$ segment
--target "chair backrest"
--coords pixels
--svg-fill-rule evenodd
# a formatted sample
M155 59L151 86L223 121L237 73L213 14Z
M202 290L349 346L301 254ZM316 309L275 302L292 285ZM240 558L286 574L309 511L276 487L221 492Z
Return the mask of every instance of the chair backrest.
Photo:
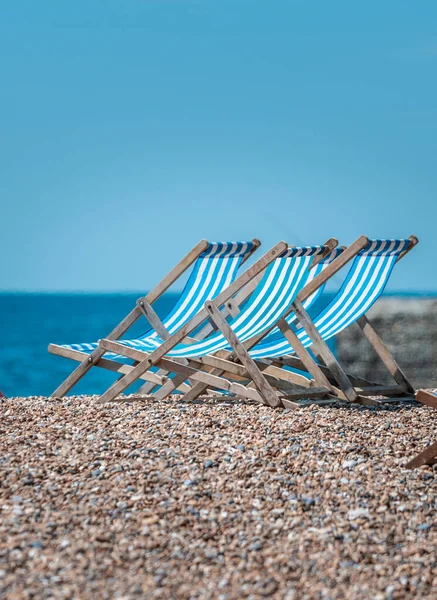
M307 278L304 285L303 284L302 289L315 278L334 260L345 250L341 247L337 247L330 252L307 272ZM320 286L307 298L302 303L306 311L316 302L323 292L326 284L326 282ZM275 339L284 339L282 334L276 326L262 341L261 344L267 343ZM291 324L296 321L297 317L293 311L286 318L287 322Z
M207 300L212 300L234 281L241 263L254 249L254 242L211 242L206 250L200 255L195 264L183 290L174 307L163 320L163 324L170 334L174 333L202 308ZM156 332L150 332L151 336L156 336Z
M306 281L308 271L314 258L325 252L325 246L309 246L305 247L290 247L279 256L267 267L261 280L240 313L233 319L228 322L242 343L246 340L270 328L282 315L289 307ZM170 352L168 356L200 356L228 347L228 343L221 333L217 333L201 341L189 346L179 345Z
M343 252L345 248L339 247L335 248L314 266L309 272L308 277L305 283L305 286L318 276L321 272ZM326 284L326 282L320 286L306 299L301 303L307 311L315 302L316 302L323 292ZM293 312L286 318L289 323L295 321L297 317Z
M174 306L162 321L164 326L171 335L181 327L194 315L203 308L206 301L213 299L235 280L240 265L254 250L259 243L252 242L210 242L207 248L197 259L194 264L190 275L183 290ZM64 345L64 347L86 352L90 352L98 346L98 342ZM157 339L157 334L153 329L149 329L141 335L140 339L146 338ZM112 353L107 353L107 357L113 357Z
M357 320L370 309L383 292L396 262L401 254L406 251L412 242L406 238L397 240L370 240L368 245L356 256L340 289L328 306L313 321L322 337L326 340L335 335ZM306 345L310 344L307 334L301 330L298 335L302 342Z

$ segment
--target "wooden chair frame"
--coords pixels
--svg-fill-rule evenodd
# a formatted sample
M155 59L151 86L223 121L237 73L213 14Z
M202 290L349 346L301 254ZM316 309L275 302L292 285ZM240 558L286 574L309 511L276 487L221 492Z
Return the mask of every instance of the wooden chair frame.
M202 238L184 257L147 295L138 299L135 308L108 334L107 339L116 340L123 336L140 317L144 316L152 327L159 335L168 337L168 333L152 306L155 301L159 298L186 272L208 247L210 242ZM64 397L80 379L94 366L117 372L122 377L130 371L131 365L124 365L112 360L102 358L106 351L98 346L91 354L66 348L56 344L50 344L48 348L49 352L61 356L80 362L76 368L53 393L52 397ZM167 380L166 373L157 373L147 372L141 378L154 386L158 385L163 386ZM242 263L246 261L257 249L262 243L255 237L252 241L253 246L250 252L243 258Z
M327 344L320 335L311 319L303 307L298 297L294 305L294 309L301 325L313 342L312 350L318 358L322 369L330 381L336 388L337 398L372 405L393 401L397 401L403 397L414 397L415 390L389 350L371 324L367 316L363 315L356 323L397 385L383 385L358 378L344 372L340 364L329 349ZM296 361L294 357L288 356L277 359L273 364L290 366L301 369L303 364ZM409 235L410 244L406 250L400 254L396 262L407 255L418 244L418 237ZM388 397L383 400L376 400L368 397L373 395L382 395ZM322 368L327 367L328 373Z

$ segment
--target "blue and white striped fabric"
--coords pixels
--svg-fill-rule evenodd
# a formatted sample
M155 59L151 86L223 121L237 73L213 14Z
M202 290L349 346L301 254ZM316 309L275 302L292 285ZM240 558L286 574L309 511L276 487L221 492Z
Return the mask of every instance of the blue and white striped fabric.
M267 267L261 281L255 289L247 304L238 316L228 321L241 343L273 326L290 305L307 280L308 276L308 271L314 258L325 251L324 246L310 246L306 247L290 247ZM168 352L167 356L182 358L192 358L214 353L223 349L232 350L226 339L221 333L215 333L204 340L186 345L181 343ZM156 336L152 339L121 340L120 343L150 353L162 344L163 340Z
M343 248L335 248L327 255L317 263L317 265L313 266L309 272L304 287L314 279L334 260L343 252ZM302 302L303 306L307 310L312 306L321 295L325 287L325 282L315 290L312 295ZM273 340L282 340L283 336L280 330L276 326L264 339L264 341L268 339L270 343ZM286 318L287 322L291 324L296 321L297 317L293 311Z
M316 265L310 270L306 281L305 286L318 276L325 268L343 252L343 248L335 248ZM322 294L325 287L325 283L320 286L305 300L302 303L305 309L308 310ZM297 318L294 313L290 313L286 320L290 324L296 320ZM277 330L273 330L271 336Z
M400 254L407 249L411 242L407 240L372 240L365 249L356 256L352 264L340 290L329 304L313 321L323 339L327 340L342 331L365 314L381 295L387 283L396 262ZM256 359L271 358L293 354L294 350L285 338L272 338L268 336L251 351L251 356ZM300 329L295 332L304 346L308 348L312 343L304 329Z
M253 249L253 242L211 242L206 249L195 262L193 269L183 291L174 307L163 320L164 325L171 335L185 324L188 320L203 308L206 301L213 299L231 284L236 279L237 273L242 261ZM98 342L66 345L62 347L90 353L98 346ZM141 339L148 340L159 339L155 331L151 329L142 335Z

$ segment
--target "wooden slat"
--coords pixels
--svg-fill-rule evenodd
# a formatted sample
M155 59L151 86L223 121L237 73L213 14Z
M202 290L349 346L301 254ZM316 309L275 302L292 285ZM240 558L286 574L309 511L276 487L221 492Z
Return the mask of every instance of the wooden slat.
M427 464L433 464L436 462L437 452L437 440L417 455L404 466L409 469L417 468Z
M158 335L163 339L168 339L169 335L170 335L159 317L151 305L145 297L137 299L137 304L151 326Z
M305 366L307 371L311 374L318 385L326 388L332 391L332 387L327 378L318 366L313 360L310 355L297 336L285 319L281 318L278 322L278 326L281 332L294 349Z
M196 381L201 381L213 387L225 390L231 393L238 394L258 402L264 402L260 394L255 390L247 388L240 384L231 382L202 371L198 371L188 366L177 363L170 359L163 358L158 361L157 365L171 372L177 372L185 375L185 379L192 379ZM121 345L117 342L110 340L101 340L102 345L106 350L118 353ZM132 348L125 347L129 358L140 361L143 359L144 353ZM98 401L103 402L109 401L102 396Z
M102 348L97 347L64 381L53 393L51 397L64 397L70 390L89 369L101 359L105 352ZM138 306L136 306L117 326L109 335L107 339L117 339L123 335L129 328L142 314ZM50 344L47 350L51 353L54 346L57 345Z
M375 400L375 399L360 395L357 395L356 401L355 399L354 402L365 406L377 406L381 404L380 400Z
M293 368L301 370L305 372L307 370L305 366L299 358L291 355L287 355L283 357L278 357L274 359L274 363L285 365ZM357 377L347 372L347 375L353 385L359 385L363 386L372 385L378 385L377 383L363 378ZM317 363L318 367L325 375L331 383L336 383L334 379L328 368L324 365Z
M289 390L281 390L281 398L294 399L306 399L322 397L327 395L331 392L325 387L314 387L309 390L307 389L299 389L293 388Z
M245 349L232 329L222 315L214 302L207 302L205 306L211 317L223 335L228 341L237 357L244 366L259 392L263 398L266 404L275 407L280 405L280 401L275 391L264 377L253 360Z
M368 386L364 387L360 386L355 386L355 390L359 395L370 396L374 395L397 396L401 396L406 394L405 390L402 386L392 385L386 385L388 386L380 385L374 386Z
M437 408L437 396L434 394L430 392L420 389L416 394L416 400L420 402L433 408Z
M357 401L357 395L351 382L320 334L304 308L300 300L296 299L293 305L294 310L301 324L304 328L324 362L331 372L331 373L342 389L345 395L349 401Z
M94 366L122 374L128 374L134 367L130 365L123 364L106 358L102 358L94 364ZM79 362L81 362L86 359L88 355L83 352L51 344L51 353ZM155 373L149 371L140 378L150 382L154 385L163 385L167 382L167 377L162 377Z
M391 375L398 384L406 393L414 393L415 390L397 363L394 358L365 315L357 320L357 324L360 328Z
M409 246L401 253L400 254L397 259L397 262L405 256L417 245L419 241L417 237L414 235L410 235L408 238L411 242Z

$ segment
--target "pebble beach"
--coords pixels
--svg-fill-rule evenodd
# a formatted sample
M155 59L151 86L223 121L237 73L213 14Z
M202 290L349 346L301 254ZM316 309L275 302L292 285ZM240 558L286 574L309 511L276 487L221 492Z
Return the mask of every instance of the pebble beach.
M314 599L359 599L436 598L437 585L437 466L406 471L407 460L437 438L435 412L426 406L395 406L371 408L356 406L306 407L294 411L274 409L244 401L208 397L192 403L182 403L178 397L159 402L151 398L100 406L94 397L81 396L58 400L37 397L0 399L0 597L12 600L24 598L162 598L201 599L277 598L287 600Z

